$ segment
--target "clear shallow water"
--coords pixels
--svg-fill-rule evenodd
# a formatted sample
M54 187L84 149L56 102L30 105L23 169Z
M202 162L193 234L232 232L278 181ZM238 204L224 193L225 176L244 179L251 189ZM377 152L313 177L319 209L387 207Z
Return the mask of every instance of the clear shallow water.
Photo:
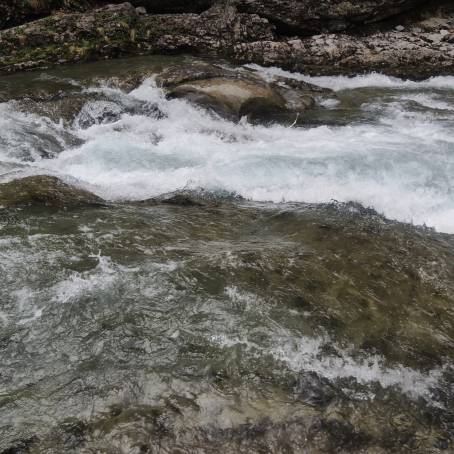
M100 449L109 452L140 452L138 445L159 453L157 445L192 453L196 445L201 452L212 452L217 442L225 452L257 452L272 445L275 452L309 449L327 452L336 445L351 451L404 446L422 453L439 444L450 446L452 416L453 274L453 238L399 226L340 207L286 207L281 209L228 204L213 208L150 207L115 207L63 213L36 210L15 211L2 225L0 240L0 349L2 360L0 367L0 448L5 449L29 444L36 452L80 452ZM306 430L308 437L293 438ZM253 434L261 434L257 446Z
M307 116L306 128L260 127L224 121L178 100L168 101L150 78L130 94L83 80L97 68L96 64L70 80L67 71L17 77L39 98L39 87L48 84L77 92L68 100L7 102L0 105L0 182L46 172L116 202L108 207L65 212L34 208L0 211L0 451L115 453L172 452L196 453L305 452L447 452L453 448L454 406L454 236L391 222L356 204L309 205L301 202L358 201L396 219L432 226L453 233L454 95L449 77L416 84L374 75L355 78L320 78L310 80L337 91ZM142 199L183 188L205 188L216 203L201 207L131 205L123 202ZM105 62L102 72L115 73ZM232 198L233 192L251 200ZM280 71L271 68L267 77Z
M254 201L326 203L333 199L344 202L355 201L375 209L389 218L420 225L424 224L443 232L454 233L454 82L452 77L439 77L423 82L410 82L379 75L360 76L355 78L334 77L308 78L297 74L291 76L334 89L336 94L306 116L309 127L299 128L252 126L244 123L236 124L213 117L181 100L168 101L150 79L129 94L113 89L89 89L105 96L104 100L89 102L81 107L79 116L69 124L56 123L39 115L17 111L12 103L0 104L0 163L10 172L12 164L28 165L27 172L51 173L69 178L111 200L140 199L183 188L201 188L232 192ZM154 118L148 114L125 112L125 107L139 102L156 104L167 117ZM108 112L110 123L87 125L87 118L100 118ZM290 74L280 70L256 68L267 76ZM39 158L43 151L54 150L53 160Z

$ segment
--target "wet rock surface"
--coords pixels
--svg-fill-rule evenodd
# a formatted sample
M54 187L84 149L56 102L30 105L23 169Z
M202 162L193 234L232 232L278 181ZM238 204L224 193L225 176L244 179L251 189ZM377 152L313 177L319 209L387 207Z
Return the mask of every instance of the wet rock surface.
M0 24L0 30L18 25L58 13L65 12L87 12L100 5L126 3L121 0L106 1L84 0L0 0L0 11L1 15ZM145 14L149 13L158 14L183 13L200 13L206 10L216 2L213 0L167 0L163 2L159 0L132 0L130 3L135 7L138 13Z
M14 101L14 106L21 111L43 116L56 123L60 121L78 128L86 129L92 125L114 123L126 114L141 115L158 119L166 116L155 103L125 96L141 85L147 79L153 80L156 85L162 88L168 99L184 99L204 109L229 120L237 122L243 118L254 124L280 124L289 125L304 124L317 102L336 97L333 91L305 82L280 76L269 80L258 72L250 69L228 65L226 61L209 62L193 58L186 58L174 64L169 63L154 67L152 61L141 69L120 73L113 77L94 77L66 85L63 80L46 83L36 81L30 89L12 89L4 91L5 101ZM58 146L49 148L49 156L56 155L52 150L59 150ZM78 140L68 136L68 140L76 144Z
M274 122L292 124L296 122L301 114L315 105L314 95L334 96L331 91L302 82L298 82L282 77L269 83L261 76L251 71L243 70L230 70L224 67L200 63L198 64L168 68L157 77L156 83L166 89L168 98L184 98L223 117L237 121L244 117L253 123L265 124Z
M0 184L0 205L3 211L11 208L24 206L43 207L65 209L100 206L104 204L103 200L95 195L85 190L66 184L57 178L43 175L45 176L34 176L23 178L6 183Z

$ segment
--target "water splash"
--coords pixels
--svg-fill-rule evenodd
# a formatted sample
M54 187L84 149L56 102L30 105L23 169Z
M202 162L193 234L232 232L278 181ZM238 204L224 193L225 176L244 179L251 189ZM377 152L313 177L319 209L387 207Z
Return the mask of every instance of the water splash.
M451 176L454 172L454 94L452 77L441 77L422 82L405 81L375 74L351 79L340 77L312 79L298 73L292 76L338 90L347 90L347 97L318 108L314 115L329 111L332 118L359 118L347 125L298 128L252 126L244 122L233 123L211 115L181 100L167 100L151 78L129 94L110 87L90 87L87 92L103 94L107 101L89 101L72 124L54 123L48 119L16 110L11 104L0 106L8 115L3 116L0 134L0 162L10 163L2 179L38 173L58 175L93 191L105 198L115 200L142 199L183 188L231 192L256 201L325 203L332 199L357 202L374 208L389 218L431 226L441 231L454 233L454 184ZM39 152L50 138L54 137L53 159L43 158ZM381 91L368 93L356 102L354 90L360 87L381 87ZM158 108L162 115L157 116L153 110L130 108L141 103ZM84 143L73 147L64 140L69 133ZM260 70L271 76L289 73L272 69ZM439 92L439 88L446 92L443 98Z

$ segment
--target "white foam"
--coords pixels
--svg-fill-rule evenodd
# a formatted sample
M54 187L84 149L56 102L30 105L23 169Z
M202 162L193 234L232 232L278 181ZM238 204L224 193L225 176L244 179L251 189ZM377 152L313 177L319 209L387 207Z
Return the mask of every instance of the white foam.
M210 336L210 341L222 347L230 348L237 345L242 345L252 354L263 356L270 355L294 372L314 372L320 376L334 382L334 381L345 378L353 378L358 383L366 386L377 382L384 388L396 387L406 394L414 398L423 397L431 402L432 396L432 390L436 387L443 375L443 369L438 368L425 373L399 365L391 367L384 364L384 359L374 354L363 359L354 359L348 351L337 348L335 356L330 356L323 352L322 347L327 343L335 345L329 338L313 338L306 336L296 337L289 334L281 336L271 335L269 341L269 348L263 347L245 338L232 337L224 333Z
M109 258L108 257L98 256L99 262L95 269L85 273L74 272L68 277L55 284L48 292L53 296L51 301L57 303L67 303L88 295L92 292L104 292L113 286L117 278L117 274Z
M242 290L235 286L227 286L224 290L226 295L238 311L238 309L245 311L252 311L255 313L263 313L266 306L262 300L256 295L252 293Z
M318 100L318 103L319 105L328 109L332 109L340 105L340 101L334 98L328 98L326 99L322 99Z
M292 337L285 337L275 341L275 345L270 352L277 359L284 362L289 368L297 372L304 371L312 371L330 380L353 377L358 383L366 385L377 381L383 388L398 387L405 393L414 397L430 397L432 388L436 386L442 375L442 369L434 369L426 374L404 366L385 367L383 358L377 355L369 356L362 360L354 359L347 351L337 350L338 356L329 356L322 354L321 348L327 341L323 339L303 337L296 339Z
M398 99L405 101L411 101L416 103L423 107L425 107L429 109L440 110L454 111L454 105L442 100L439 96L435 97L427 94L419 93L413 93L411 94L400 95Z
M286 77L307 82L336 91L361 88L370 88L407 89L420 89L427 88L447 90L454 90L454 76L440 76L434 77L421 81L406 80L377 73L372 73L350 77L346 76L308 76L303 74L288 71L274 67L265 67L255 64L249 64L244 66L258 72L264 76L269 80L273 80L277 76Z
M141 199L184 188L203 188L214 191L221 190L239 194L252 200L277 202L288 201L315 203L328 202L333 199L346 202L353 200L372 207L392 219L431 226L454 234L454 119L450 111L454 106L448 97L444 100L426 93L393 93L392 102L376 100L362 107L376 116L374 121L335 127L322 126L309 129L274 126L267 128L241 122L237 124L215 117L181 100L167 100L150 78L128 96L117 89L104 88L105 93L132 103L138 100L156 104L168 117L158 118L123 113L114 123L94 125L85 129L76 128L69 131L84 141L83 145L66 149L54 159L35 158L33 165L4 175L3 179L15 178L19 175L42 173L54 174L81 185L107 199ZM399 81L383 76L360 76L357 82L372 84L387 81L392 87L433 85L449 87L451 78L444 78L420 83ZM0 137L11 137L11 130L20 131L21 122L37 120L10 109ZM15 155L14 143L10 141L6 149L0 147L0 161L32 164ZM62 125L55 126L46 120L41 125L57 135L64 129ZM407 104L411 100L428 110L420 111L408 110ZM33 142L25 133L20 137L23 144L33 147ZM342 78L331 78L339 87L347 82ZM108 108L104 102L99 108Z
M14 102L0 103L0 160L7 163L26 164L31 160L40 158L39 150L51 152L51 147L65 147L66 145L63 135L65 131L62 123L55 123L50 120L31 113L27 113L17 110Z

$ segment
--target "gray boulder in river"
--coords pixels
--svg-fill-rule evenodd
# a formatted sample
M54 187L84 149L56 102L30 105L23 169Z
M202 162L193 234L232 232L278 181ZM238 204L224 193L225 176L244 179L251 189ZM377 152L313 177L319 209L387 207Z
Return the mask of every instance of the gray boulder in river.
M167 68L157 78L157 83L165 88L169 98L184 98L225 118L236 121L244 117L251 123L296 123L304 112L315 105L315 96L332 96L332 92L310 84L281 77L271 82L265 81L262 77L251 71L227 69L220 66L201 63Z

